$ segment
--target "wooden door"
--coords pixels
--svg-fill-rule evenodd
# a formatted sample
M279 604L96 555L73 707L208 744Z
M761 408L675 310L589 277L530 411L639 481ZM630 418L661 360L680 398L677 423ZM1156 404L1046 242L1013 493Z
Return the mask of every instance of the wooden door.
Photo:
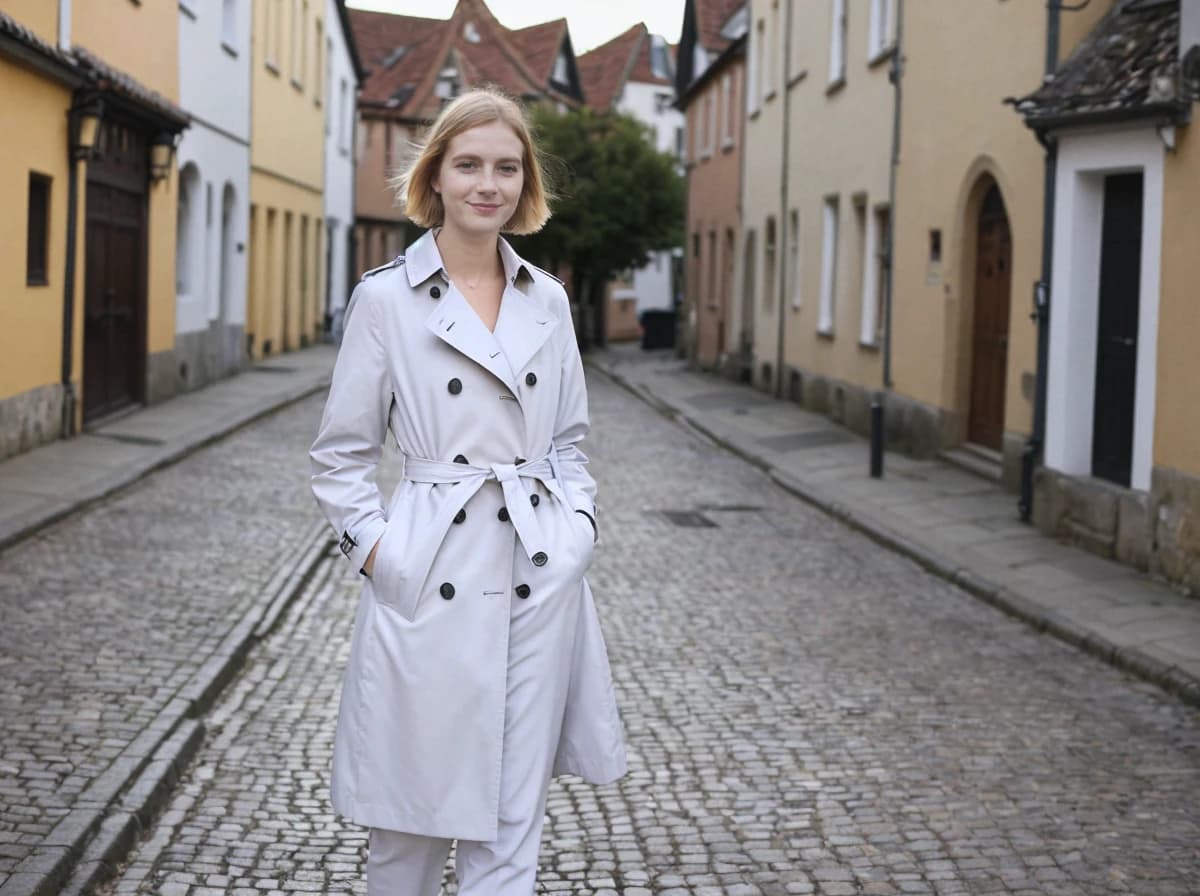
M1143 175L1139 173L1106 177L1102 223L1092 463L1092 475L1129 487L1133 447L1143 195Z
M87 191L86 263L83 340L83 409L85 422L140 400L140 373L142 368L143 248L145 244L144 212L145 200L143 196L99 183L89 183Z
M967 440L1000 451L1003 440L1010 303L1012 246L1008 218L998 187L993 184L983 201L978 222L972 343L972 361Z

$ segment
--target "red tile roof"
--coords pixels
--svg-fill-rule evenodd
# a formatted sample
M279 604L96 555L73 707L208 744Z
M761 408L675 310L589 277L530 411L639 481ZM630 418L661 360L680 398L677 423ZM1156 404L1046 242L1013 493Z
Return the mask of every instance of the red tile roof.
M562 18L509 32L510 38L522 55L531 71L545 82L549 83L559 51L568 32L566 18Z
M444 20L353 10L349 11L356 42L369 73L362 89L363 106L392 109L400 118L422 121L434 119L442 103L435 91L440 71L449 64L458 68L460 85L464 88L492 83L515 96L549 96L575 106L580 100L551 86L549 76L561 40L551 46L555 26L565 30L565 20L512 32L497 21L483 0L459 0L450 19Z
M748 0L695 0L695 10L697 18L699 44L709 50L721 52L733 42L722 37L719 32L728 20Z
M607 111L617 102L626 83L630 82L658 84L670 87L674 83L670 77L662 77L654 73L651 57L652 45L651 37L644 23L638 23L608 42L578 57L578 64L588 106Z

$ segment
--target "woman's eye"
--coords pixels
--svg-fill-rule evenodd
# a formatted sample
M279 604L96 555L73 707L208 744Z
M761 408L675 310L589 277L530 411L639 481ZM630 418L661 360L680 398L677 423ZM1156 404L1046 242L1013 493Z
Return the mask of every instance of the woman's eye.
M456 167L463 170L467 170L472 168L476 165L472 162L465 161L463 162L459 162Z
M501 167L501 171L506 174L514 174L518 173L519 169L516 165L505 165Z

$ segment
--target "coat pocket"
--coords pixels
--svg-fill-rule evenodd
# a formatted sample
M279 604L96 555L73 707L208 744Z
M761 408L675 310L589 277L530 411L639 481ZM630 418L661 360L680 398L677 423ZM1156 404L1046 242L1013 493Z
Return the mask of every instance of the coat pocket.
M419 594L419 583L411 582L411 524L410 515L394 507L380 540L371 577L372 588L376 601L411 621L415 617Z

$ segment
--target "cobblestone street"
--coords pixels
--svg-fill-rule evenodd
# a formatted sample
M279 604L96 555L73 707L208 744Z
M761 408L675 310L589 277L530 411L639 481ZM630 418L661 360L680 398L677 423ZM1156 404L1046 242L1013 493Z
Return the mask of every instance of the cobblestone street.
M997 612L789 496L757 470L667 420L600 375L590 376L593 434L586 444L599 483L602 539L591 576L607 638L630 747L630 775L599 789L561 778L551 790L539 891L600 896L779 896L783 894L1194 894L1200 891L1200 714L1157 690ZM183 896L362 893L365 832L342 824L327 804L328 769L340 681L358 589L356 577L333 550L209 715L206 741L164 811L107 894ZM314 397L197 455L99 509L69 521L5 558L6 588L39 583L19 600L23 613L66 613L79 580L146 593L146 617L127 621L130 642L179 626L212 631L214 594L253 587L275 543L313 518L303 459L322 401ZM0 845L12 847L80 786L78 766L103 767L105 734L171 685L170 671L138 669L138 691L73 711L92 739L45 756L45 807L7 806L0 822ZM26 730L5 733L0 759L11 764L34 752L42 725L33 719ZM155 593L183 593L196 612L156 613ZM46 678L70 701L72 670L47 666ZM32 621L22 633L32 663L41 640ZM165 490L151 515L139 504L153 488ZM91 622L77 613L80 660ZM88 611L103 620L103 600L91 600ZM699 511L673 520L665 511Z

